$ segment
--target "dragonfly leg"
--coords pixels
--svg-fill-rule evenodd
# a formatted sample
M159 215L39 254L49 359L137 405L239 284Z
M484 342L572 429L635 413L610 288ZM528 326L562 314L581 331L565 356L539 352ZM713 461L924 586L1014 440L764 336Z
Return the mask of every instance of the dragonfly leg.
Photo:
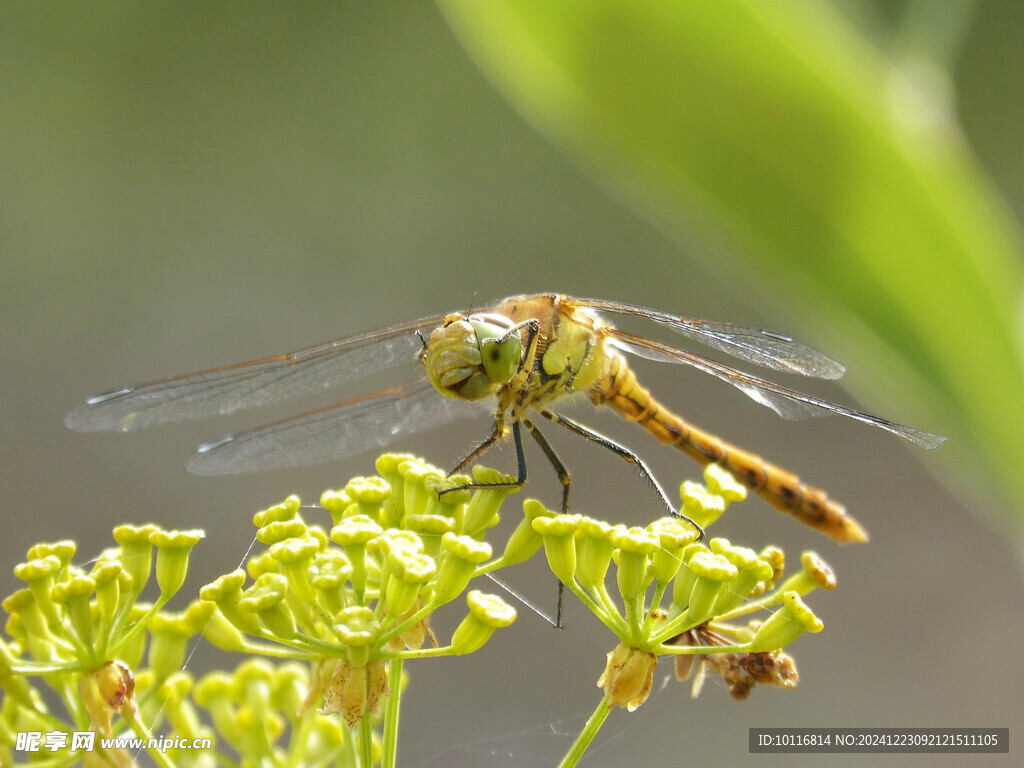
M527 326L528 334L523 346L525 351L516 375L508 386L514 389L520 389L524 387L535 365L540 328L540 322L534 318L519 324L509 331L507 336L522 326Z
M521 322L515 325L498 339L499 343L507 341L515 334L519 333L520 329L526 327L529 331L526 344L524 344L524 348L528 350L533 346L534 340L540 332L540 323L538 319L533 318Z
M477 459L499 439L504 434L504 427L496 420L494 430L491 435L482 442L472 451L460 461L448 474L450 475L460 471Z
M570 484L570 474L555 452L553 448L533 422L527 419L523 419L523 423L530 434L536 441L555 470L557 477L563 488L562 499L562 512L567 514Z
M527 482L527 468L519 421L515 421L512 427L513 437L517 455L517 475L515 479L491 483L483 483L473 482L460 485L440 491L439 495L465 489L513 487L520 488ZM467 457L454 468L450 474L458 471L488 448L504 432L504 427L496 422L496 431Z
M533 422L527 419L523 419L524 424L531 435L537 442L553 467L563 488L562 503L562 513L568 513L568 506L569 492L571 479L570 474L555 452L553 448ZM563 626L561 622L564 594L564 585L560 580L558 584L556 618L555 627L559 629Z
M513 437L517 456L517 476L514 481L494 483L468 483L441 491L439 495L457 490L487 487L521 487L527 482L527 467L524 447L522 441L520 421L516 420L512 426ZM563 497L562 506L563 512L567 511L570 475L547 441L532 422L524 419L527 428L538 443L554 467L563 486ZM454 468L450 474L459 471L489 448L504 433L505 427L503 421L496 420L494 433L483 442ZM564 586L559 580L558 589L555 628L562 629L561 619L564 595Z
M699 533L698 541L704 538L704 529L693 520L677 511L645 462L633 451L597 432L568 418L547 410L538 410L543 416L580 436L592 441L611 451L626 461L634 465L655 490L671 516L685 520L696 528Z

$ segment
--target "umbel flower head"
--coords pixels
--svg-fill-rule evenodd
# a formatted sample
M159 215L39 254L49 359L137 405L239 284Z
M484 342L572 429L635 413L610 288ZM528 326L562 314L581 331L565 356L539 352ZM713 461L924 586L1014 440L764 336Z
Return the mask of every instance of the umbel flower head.
M784 565L781 551L771 546L759 554L720 537L698 542L699 530L681 518L663 518L643 528L625 528L580 516L549 513L535 518L531 526L541 537L552 571L619 639L597 684L604 689L606 706L635 710L648 697L659 657L672 654L677 660L677 675L683 680L691 675L694 658L701 659L695 694L706 670L722 674L735 698L744 698L758 681L790 689L798 680L793 660L780 649L805 632L818 632L824 627L800 598L815 587L831 588L836 584L829 568L813 553L804 554L804 571L776 587ZM716 521L732 502L745 498L746 490L723 469L713 464L705 470L705 487L688 481L681 487L682 514L706 528ZM782 603L780 608L763 621L737 626L727 620ZM607 589L609 570L613 568L618 600Z
M682 515L631 528L576 514L557 514L531 498L522 503L523 516L496 555L491 542L504 500L515 490L500 473L476 466L471 477L451 476L409 455L386 454L377 461L378 476L358 478L320 497L331 527L306 523L296 496L254 515L261 547L241 568L206 585L182 614L162 610L184 580L190 549L201 539L201 532L168 532L153 526L121 526L114 531L118 547L103 554L88 572L70 564L76 549L71 541L36 546L15 572L26 586L5 600L9 641L0 639L0 760L10 755L10 734L90 727L104 734L120 735L126 727L145 739L159 725L190 739L216 736L220 746L236 753L242 765L328 763L393 765L405 660L473 653L516 619L516 611L499 597L474 588L474 579L528 560L543 549L552 572L617 636L599 680L603 699L562 765L574 765L612 708L637 709L649 696L660 657L673 655L680 679L694 678L694 696L709 671L722 676L734 698L744 698L758 682L793 688L798 678L793 660L783 649L803 633L820 631L823 625L802 600L811 590L836 586L833 571L814 553L803 553L800 572L784 579L784 556L776 546L754 551L720 538L703 538L691 520L706 529L746 492L723 468L707 467L704 485L688 482L681 488ZM199 632L219 648L284 661L278 667L258 658L245 662L231 674L214 673L197 682L182 670L189 640ZM177 747L149 753L158 765L207 768L212 755ZM67 723L52 715L29 676L38 676L69 704ZM463 618L451 632L435 632L430 621L438 607L464 604ZM152 572L160 595L152 604L138 600ZM108 750L102 764L133 765L132 755ZM54 768L78 761L67 749L53 757Z
M202 630L199 617L194 613L174 614L160 610L183 585L190 552L203 536L201 531L166 531L154 525L120 525L113 532L118 546L103 552L88 571L73 564L77 546L71 541L36 544L14 571L25 587L8 596L2 603L9 616L5 629L10 641L0 638L0 685L5 690L0 713L0 760L12 734L92 731L103 736L121 735L127 727L138 736L150 736L146 723L157 724L162 720L160 703L138 695L141 687L158 685L179 671L188 641ZM69 743L57 743L51 755L53 765L133 764L130 754L114 749L83 756L72 752ZM38 680L52 689L67 712L52 711L34 683ZM138 599L154 574L159 594L152 604Z
M175 700L175 706L180 708L179 719L188 724L210 720L218 747L223 752L228 747L240 757L239 765L334 765L346 744L346 731L338 718L321 714L305 703L315 686L308 665L295 662L272 664L262 659L248 659L229 672L219 671L209 673L198 680L184 679L181 686L182 695ZM191 737L204 733L190 726L181 732ZM379 744L374 743L374 751L379 761Z
M119 547L105 551L88 573L71 563L77 547L70 541L36 545L29 550L27 560L14 568L15 575L27 585L4 600L3 607L11 615L6 628L14 643L6 648L13 654L29 657L17 664L30 673L36 671L77 673L102 670L108 662L122 661L135 668L145 648L145 631L160 610L182 585L190 551L203 536L202 531L165 531L154 525L138 526L120 525L113 532ZM152 571L154 550L159 596L153 604L138 601Z
M521 535L496 559L483 535L497 522L502 501L516 488L486 486L508 478L478 466L472 476L446 477L441 470L406 454L385 454L376 461L378 476L351 479L342 489L324 492L319 502L330 514L333 525L329 531L303 520L297 496L256 514L257 538L268 549L249 558L247 570L230 573L203 588L200 594L210 613L206 637L224 649L314 662L318 670L310 694L326 713L339 713L347 727L356 728L367 715L378 718L389 694L397 691L388 671L392 661L468 653L479 649L497 628L511 625L516 612L500 598L471 590L466 599L469 611L447 645L440 645L428 622L433 611L463 596L471 580L495 569L520 562L540 547L539 537ZM473 480L483 486L470 490L458 488Z

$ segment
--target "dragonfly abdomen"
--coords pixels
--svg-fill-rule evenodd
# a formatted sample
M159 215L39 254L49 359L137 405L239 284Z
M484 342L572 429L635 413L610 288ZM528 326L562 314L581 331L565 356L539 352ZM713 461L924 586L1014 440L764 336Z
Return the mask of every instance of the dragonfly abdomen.
M717 437L689 424L661 404L640 384L622 355L609 355L609 368L590 394L595 403L607 405L628 420L635 422L664 444L673 445L704 466L715 462L724 466L742 482L781 512L789 514L804 524L840 541L867 541L867 533L845 510L841 504L830 499L825 491L802 483L796 475L771 464L760 457L731 445Z

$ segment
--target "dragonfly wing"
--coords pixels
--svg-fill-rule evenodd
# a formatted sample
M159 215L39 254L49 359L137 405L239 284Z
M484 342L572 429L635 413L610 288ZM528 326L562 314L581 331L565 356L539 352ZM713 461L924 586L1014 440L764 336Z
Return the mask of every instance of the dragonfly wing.
M320 392L379 370L405 362L412 368L422 343L416 332L428 333L443 322L444 314L344 338L288 354L127 387L93 397L67 415L64 424L77 431L127 431L165 423L225 414Z
M637 305L605 300L572 298L566 300L573 305L608 312L642 317L669 328L680 334L748 362L775 370L817 378L836 379L844 376L845 366L821 352L787 335L774 331L736 324L709 321L673 315Z
M780 396L738 379L725 372L702 363L711 361L696 355L671 348L674 352L686 355L688 359L681 359L679 355L673 355L653 347L641 346L639 337L635 342L618 337L622 332L617 329L612 329L615 337L608 340L614 347L640 357L654 361L689 365L730 384L758 403L769 408L785 419L795 420L826 415L827 411L809 405L786 396Z
M743 372L696 354L612 328L606 328L610 341L615 347L650 360L688 365L729 383L739 389L757 402L770 408L784 418L794 419L831 414L838 414L880 428L928 449L934 449L946 441L945 437L894 422L837 404L814 397Z
M342 459L373 448L383 448L400 437L433 429L451 421L485 414L493 408L490 403L460 401L441 396L426 379L310 412L262 427L213 440L200 446L187 463L188 472L199 475L223 475L310 464Z

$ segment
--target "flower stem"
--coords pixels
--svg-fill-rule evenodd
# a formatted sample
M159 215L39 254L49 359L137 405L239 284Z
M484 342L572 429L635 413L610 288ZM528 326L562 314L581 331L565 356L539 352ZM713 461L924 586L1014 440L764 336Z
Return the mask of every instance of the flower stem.
M394 658L389 661L388 670L388 678L390 690L386 699L384 717L383 749L381 768L393 768L396 764L398 730L402 681L403 658Z
M364 716L362 720L357 727L358 734L359 764L362 768L372 768L373 764L372 733L373 730L369 718Z
M126 708L122 712L122 716L128 723L133 732L147 743L153 739L153 735L151 731ZM163 751L158 749L148 749L146 750L150 757L159 768L175 768L175 766Z
M558 768L572 768L577 765L586 750L592 742L600 728L608 716L612 708L608 703L606 698L602 697L596 709L587 722L574 743L561 762Z
M168 602L169 597L161 594L153 604L143 615L132 622L132 626L122 635L117 640L110 652L115 657L134 637L147 628L150 621L163 607Z

